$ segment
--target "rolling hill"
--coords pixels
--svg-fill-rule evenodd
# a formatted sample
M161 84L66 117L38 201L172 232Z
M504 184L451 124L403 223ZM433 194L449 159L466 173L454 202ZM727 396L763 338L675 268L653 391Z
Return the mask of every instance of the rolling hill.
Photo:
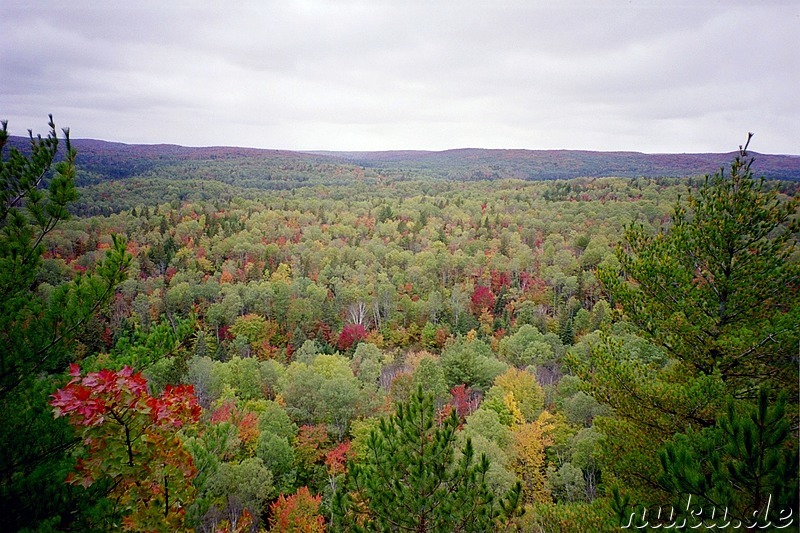
M79 154L78 163L81 174L79 182L83 185L150 175L166 168L174 169L179 176L196 172L196 178L219 179L221 175L244 169L248 180L285 181L288 174L295 177L288 182L319 177L356 173L368 169L374 174L400 179L489 180L500 179L547 180L581 177L685 177L709 174L729 165L736 153L650 154L635 152L607 152L572 150L538 150L458 149L442 151L330 152L306 152L230 147L186 147L175 145L138 145L77 138L73 143ZM756 159L755 173L768 179L800 180L800 156L753 153ZM9 144L24 150L29 140L23 137L12 137Z

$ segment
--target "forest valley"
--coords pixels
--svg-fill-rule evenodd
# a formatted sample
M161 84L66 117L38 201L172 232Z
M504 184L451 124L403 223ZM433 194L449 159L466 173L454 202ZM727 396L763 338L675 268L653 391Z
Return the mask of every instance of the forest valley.
M60 139L51 118L49 134L13 147L4 122L0 136L0 449L0 509L6 529L35 531L503 531L611 531L663 521L709 529L783 527L798 523L798 352L800 344L800 182L754 177L759 163L742 146L717 173L703 177L582 177L545 180L513 179L514 160L462 176L456 154L416 168L405 160L386 164L312 154L217 154L210 148L200 158L156 151L148 157L98 155L83 165L66 132Z

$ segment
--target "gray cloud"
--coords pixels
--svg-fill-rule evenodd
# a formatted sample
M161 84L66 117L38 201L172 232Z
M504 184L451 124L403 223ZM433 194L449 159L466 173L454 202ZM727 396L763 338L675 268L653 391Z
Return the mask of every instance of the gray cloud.
M442 149L461 146L666 151L727 151L739 144L747 131L755 131L757 151L798 154L800 45L794 35L800 21L800 8L793 2L760 3L757 7L741 2L638 1L560 2L341 2L309 1L108 4L95 2L41 5L12 0L0 22L6 45L0 52L0 114L16 133L43 128L44 117L51 112L77 136L134 142L198 145L222 144L294 149Z

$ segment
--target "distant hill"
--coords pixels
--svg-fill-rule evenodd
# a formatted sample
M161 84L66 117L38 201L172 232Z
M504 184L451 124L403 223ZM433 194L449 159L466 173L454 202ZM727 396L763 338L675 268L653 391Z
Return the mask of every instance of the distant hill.
M456 149L437 152L413 151L365 152L314 152L314 154L335 157L366 167L440 170L472 179L516 178L530 180L565 179L580 177L687 177L714 173L722 167L728 167L737 153L667 154L647 154L636 152L607 152L572 150L537 150ZM800 180L800 156L762 154L750 152L757 159L754 168L757 175L770 179Z
M230 147L186 147L175 145L138 145L76 138L72 144L78 151L82 185L142 176L169 167L180 168L179 175L197 172L197 178L219 179L217 172L231 172L231 167L246 168L248 179L282 180L281 172L293 175L339 175L344 168L350 174L355 166L401 179L425 178L455 180L485 180L502 179L545 180L581 177L678 177L699 176L716 172L722 167L728 168L736 153L672 154L647 154L636 152L606 152L571 150L534 150L462 149L435 151L335 152L303 152ZM754 170L757 175L769 179L800 180L800 156L753 153L756 159ZM10 145L24 150L28 143L28 138L11 136Z

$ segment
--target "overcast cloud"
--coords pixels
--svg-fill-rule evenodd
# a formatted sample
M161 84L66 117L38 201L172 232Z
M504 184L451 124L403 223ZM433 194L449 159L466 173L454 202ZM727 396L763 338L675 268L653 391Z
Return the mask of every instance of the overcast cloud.
M452 1L100 2L35 2L6 0L0 8L0 118L8 119L12 134L46 130L46 114L53 113L59 126L70 126L73 136L136 143L171 143L194 146L230 145L302 150L444 149L462 147L548 149L631 150L647 152L730 152L754 130L753 148L759 152L800 154L800 2L666 1Z

